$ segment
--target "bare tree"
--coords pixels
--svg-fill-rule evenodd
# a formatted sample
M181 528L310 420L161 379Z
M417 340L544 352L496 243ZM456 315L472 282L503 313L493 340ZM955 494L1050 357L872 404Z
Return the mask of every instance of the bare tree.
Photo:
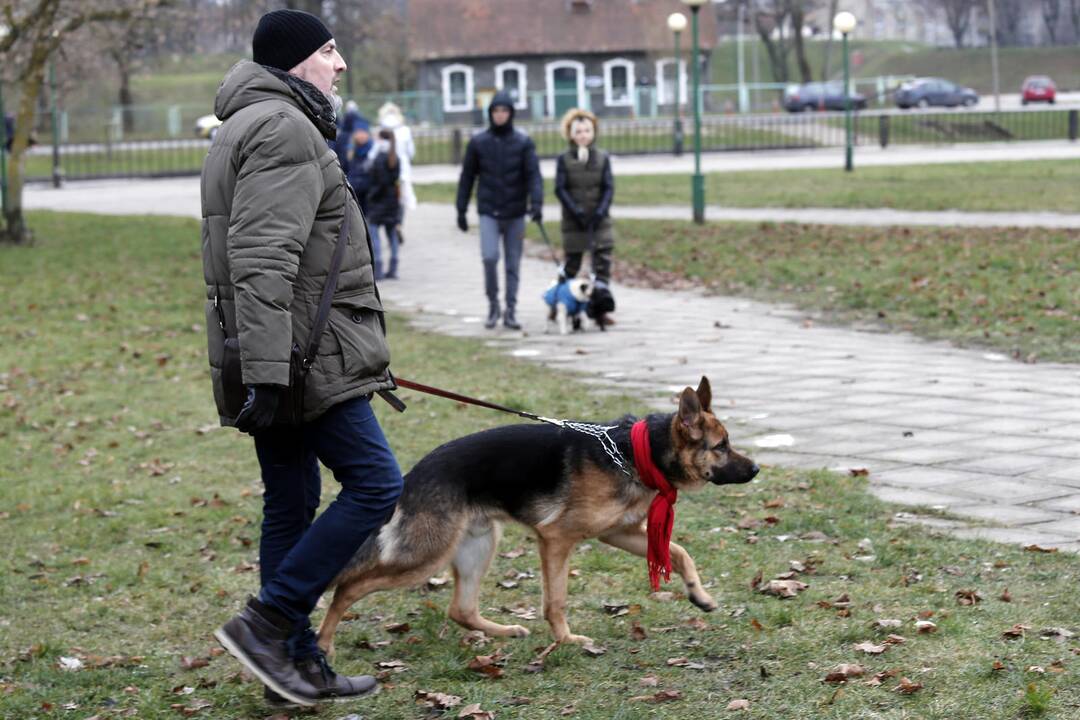
M1025 5L1030 0L993 0L998 11L997 34L998 43L1004 46L1015 45L1019 44L1019 31Z
M0 38L0 56L4 57L3 70L16 87L18 99L8 172L8 203L0 232L0 242L19 244L27 242L30 236L22 211L23 172L22 161L29 144L36 106L43 87L48 64L56 51L74 34L95 23L128 19L136 11L149 6L159 6L163 0L8 0L0 5L0 21L6 26L7 34Z
M1052 45L1057 45L1057 29L1060 18L1061 12L1060 0L1041 0L1041 6L1042 16Z
M1069 10L1070 18L1073 30L1074 41L1080 44L1080 0L1069 0Z
M831 58L834 37L834 32L832 27L832 23L837 13L839 0L830 0L827 21L828 25L826 45L825 46L822 75L822 81L829 81Z
M774 79L778 82L788 82L790 75L788 60L793 49L801 82L812 82L812 70L807 59L802 35L807 12L817 6L817 0L758 0L750 4L754 26L766 49L770 62Z
M955 46L963 49L965 37L971 25L972 11L975 7L981 6L985 2L994 2L999 0L921 0L921 5L932 13L944 12L946 23L953 37Z

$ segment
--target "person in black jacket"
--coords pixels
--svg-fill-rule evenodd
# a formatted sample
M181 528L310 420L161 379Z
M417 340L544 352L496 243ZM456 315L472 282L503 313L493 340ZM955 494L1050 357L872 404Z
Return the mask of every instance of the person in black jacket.
M373 261L376 280L397 278L399 239L397 231L400 208L399 189L398 185L401 164L396 151L394 132L384 127L379 133L379 143L368 174L370 183L367 193L366 212L370 227L374 256ZM390 250L389 265L384 275L379 227L384 230Z
M513 102L508 93L501 91L494 96L488 110L490 127L472 138L467 146L459 180L457 197L458 227L464 232L468 230L466 212L474 184L478 178L477 202L480 219L481 250L485 274L485 288L489 303L489 313L485 326L490 329L495 327L502 315L505 328L522 329L515 316L516 299L524 233L524 217L527 213L534 222L542 221L543 186L533 141L523 132L513 128ZM505 315L501 313L498 297L497 269L500 238L506 255L505 272L506 276Z

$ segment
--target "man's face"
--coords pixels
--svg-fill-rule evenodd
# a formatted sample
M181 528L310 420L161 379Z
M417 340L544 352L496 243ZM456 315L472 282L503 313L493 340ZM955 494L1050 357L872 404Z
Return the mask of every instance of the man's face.
M337 79L348 68L336 48L335 40L330 40L302 62L288 72L293 75L309 82L321 91L329 99L333 101L337 94Z
M511 114L510 109L501 105L493 107L491 113L491 118L494 125L499 126L505 125L509 120Z
M595 134L592 122L587 119L580 119L573 123L571 129L571 136L575 143L580 147L588 147L594 140Z

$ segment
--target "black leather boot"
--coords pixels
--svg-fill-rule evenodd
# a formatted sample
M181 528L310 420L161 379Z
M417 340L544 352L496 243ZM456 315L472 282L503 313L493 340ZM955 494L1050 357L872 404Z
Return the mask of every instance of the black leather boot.
M224 648L238 660L265 685L287 701L306 707L316 705L320 691L299 670L289 655L286 642L291 633L292 624L279 613L261 603L255 599L251 599L245 608L216 631L214 635Z
M500 309L497 303L493 303L489 305L489 314L485 324L485 329L494 329L498 323L501 315Z
M503 323L506 328L512 330L521 330L522 328L521 324L516 321L515 312L514 307L508 307L505 313Z

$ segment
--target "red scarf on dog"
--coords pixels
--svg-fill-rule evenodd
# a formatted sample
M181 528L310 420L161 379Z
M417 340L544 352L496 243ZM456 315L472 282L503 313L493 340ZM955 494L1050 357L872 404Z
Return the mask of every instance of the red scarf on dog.
M647 561L651 585L654 591L659 589L661 573L666 581L670 580L671 567L670 542L674 521L674 505L677 500L677 491L671 485L653 462L646 421L640 420L633 425L631 431L631 440L636 470L645 487L659 491L650 506L647 517Z

